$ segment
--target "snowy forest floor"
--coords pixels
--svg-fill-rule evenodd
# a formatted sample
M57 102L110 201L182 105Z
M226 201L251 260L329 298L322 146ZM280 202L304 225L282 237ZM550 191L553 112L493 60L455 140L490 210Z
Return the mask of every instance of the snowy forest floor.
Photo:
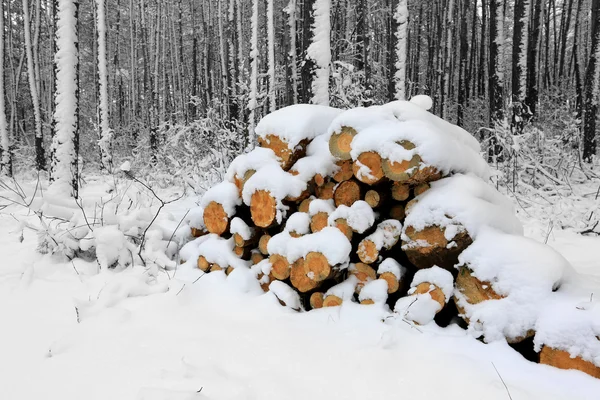
M147 288L144 268L130 268L118 273L110 270L98 272L98 264L77 259L68 263L36 252L37 233L26 228L20 241L22 226L11 214L23 212L11 207L0 212L0 399L120 400L267 399L362 399L406 398L429 399L598 399L600 381L576 371L565 371L529 362L505 344L485 345L455 326L443 329L433 324L417 329L400 320L391 319L375 308L351 304L299 314L280 307L275 298L268 295L254 297L240 291L240 283L219 273L204 275L186 265L173 272L160 274L155 286ZM592 211L600 212L596 195L600 182L590 181L572 187L576 195L550 198L516 196L518 214L525 226L526 235L547 243L563 254L581 274L587 274L590 287L600 296L600 237L579 235ZM185 198L164 208L178 221L195 202L195 198ZM82 194L103 189L101 178L89 178Z

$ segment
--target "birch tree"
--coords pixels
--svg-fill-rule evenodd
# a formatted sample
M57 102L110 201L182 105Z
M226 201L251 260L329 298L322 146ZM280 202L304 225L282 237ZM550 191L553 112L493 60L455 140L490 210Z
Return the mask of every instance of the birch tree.
M314 61L314 77L312 83L312 95L311 103L314 104L329 106L329 85L331 54L331 45L330 41L331 27L330 14L331 0L315 0L313 9L314 15L314 23L312 29L313 38L311 43L307 50L307 57Z
M12 176L12 163L10 147L10 141L5 108L5 99L4 64L5 54L4 3L0 4L0 176Z
M108 81L107 48L106 37L107 39L106 19L105 10L106 12L105 0L96 0L97 44L97 62L99 98L97 113L98 132L101 161L101 167L108 171L112 170L112 158L111 149L113 133L110 127L109 118Z
M44 150L42 125L41 106L38 89L40 85L36 67L34 61L33 45L31 35L31 25L29 15L29 0L23 0L23 13L24 33L29 85L33 108L35 124L35 138L36 160L36 168L39 170L46 170L46 165L45 154Z
M598 114L598 99L600 92L600 0L592 0L591 21L591 49L590 56L586 71L585 80L584 118L583 125L583 159L587 162L592 162L597 149L596 128L596 121Z
M51 152L51 182L50 189L61 194L77 198L79 189L78 182L79 175L78 162L79 140L79 71L78 16L79 2L75 0L55 0L57 9L56 30L56 53L55 57L56 79L55 102L56 107L54 115L55 132L52 143Z
M396 71L394 76L395 84L395 98L399 100L406 100L406 69L407 49L408 15L408 9L407 0L399 0L399 2L394 17L397 24L397 30L395 34L396 38L396 44L395 53L396 60L395 67Z

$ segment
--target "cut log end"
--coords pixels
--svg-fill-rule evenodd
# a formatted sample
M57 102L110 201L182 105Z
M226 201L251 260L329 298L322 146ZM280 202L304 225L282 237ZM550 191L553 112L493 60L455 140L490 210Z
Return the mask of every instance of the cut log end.
M366 152L361 154L353 164L353 175L360 181L369 185L373 185L381 181L384 176L384 172L382 168L382 160L380 155L375 152Z
M210 269L210 264L204 256L199 256L198 260L197 261L197 265L199 269L205 272L208 272Z
M353 268L348 272L357 278L358 282L354 291L358 294L361 290L364 285L370 281L376 279L376 270L369 265L362 263L356 263Z
M326 257L322 253L314 252L309 252L304 261L304 267L307 277L317 282L321 282L330 277L332 270Z
M291 270L290 264L286 257L281 255L275 254L269 257L269 261L272 265L272 269L271 272L274 277L279 280L284 280L290 277L290 268Z
M420 155L414 155L410 160L406 160L398 162L392 161L388 159L384 159L382 162L382 168L384 173L387 178L393 181L398 182L407 183L412 176L417 172L418 167L422 161Z
M334 201L336 207L343 205L350 207L357 201L361 200L361 188L358 182L351 180L347 180L339 184L335 190L333 195Z
M229 226L229 217L225 211L222 205L214 201L208 204L204 211L204 222L208 231L214 234L220 235L224 234L227 230Z
M311 308L312 309L319 309L323 307L324 299L324 294L320 292L315 292L310 296L310 300L309 300Z
M332 307L341 306L343 302L343 301L340 297L333 295L330 295L326 296L323 302L323 307Z
M340 218L335 220L335 227L341 231L347 238L350 242L352 239L353 235L353 231L346 219Z
M319 212L311 217L310 226L311 232L314 233L319 232L328 226L328 217L329 215L325 212Z
M580 357L574 357L573 359L567 351L555 349L548 346L543 346L540 355L540 363L562 369L573 369L578 370L596 378L600 379L600 367L588 361L586 361Z
M288 171L299 158L303 157L306 153L306 148L309 142L308 140L301 141L293 150L289 148L288 144L276 135L266 135L265 138L259 138L258 141L261 147L268 148L272 150L280 160L280 164L283 170Z
M432 299L440 304L440 310L445 307L446 303L446 299L444 294L442 290L438 287L427 282L423 282L417 286L414 294L422 294L429 293ZM431 288L433 285L434 289L432 291Z
M374 190L369 190L365 195L365 202L372 208L377 208L381 206L383 202L383 197L378 191Z
M250 205L252 219L256 226L263 228L267 228L273 225L276 221L277 209L277 201L268 191L262 190L258 190L251 196L251 207Z
M379 256L379 250L376 245L372 240L368 239L363 239L359 244L357 252L358 256L362 263L369 264L376 262Z
M374 300L370 299L365 299L360 302L361 305L373 305L375 304Z
M395 204L389 208L389 214L390 218L395 219L399 221L404 221L404 220L406 216L405 206L401 204Z
M415 197L420 195L424 193L431 188L429 183L423 183L414 187L413 191Z
M269 255L268 250L268 244L271 238L271 236L267 234L263 234L259 240L259 250L264 256Z
M391 189L391 194L393 199L397 201L405 201L409 198L410 194L410 186L407 184L400 182L393 182Z
M353 177L352 162L351 160L341 160L336 162L336 166L340 169L333 175L333 179L337 182L341 182L349 180Z
M316 188L316 195L319 199L324 200L329 200L333 199L334 195L334 191L336 184L333 182L328 182L323 185L319 187Z
M430 226L418 231L411 226L406 228L406 234L410 240L409 245L403 248L410 262L420 269L429 268L435 265L451 271L458 261L458 257L473 241L465 230L460 232L452 239L453 244L449 245L449 241L446 239L444 229L437 226Z
M290 273L290 280L292 284L299 292L304 293L308 292L318 287L319 283L307 275L307 271L305 267L305 259L299 259L292 265Z
M471 270L467 267L464 266L460 268L455 284L456 290L458 290L469 304L478 304L484 301L501 299L502 297L495 292L489 282L483 282L473 276ZM469 320L465 317L464 318L465 313L464 309L455 301L459 312L468 324Z
M310 203L315 199L313 198L307 198L301 202L298 208L299 213L300 212L307 213L309 212Z
M255 265L259 263L264 260L264 255L262 254L258 251L253 251L251 255L251 262Z
M329 144L329 148L332 155L336 158L340 160L350 160L351 158L350 151L351 153L351 143L353 139L357 132L356 130L350 127L344 126L339 133L333 133L330 139Z
M193 228L192 226L191 230L191 234L194 238L198 238L204 236L209 233L206 229Z
M211 265L210 272L225 271L226 268L222 267L218 264L215 263Z
M400 288L400 283L398 279L393 273L389 272L383 272L379 277L379 279L382 279L386 281L388 286L388 294L396 293Z

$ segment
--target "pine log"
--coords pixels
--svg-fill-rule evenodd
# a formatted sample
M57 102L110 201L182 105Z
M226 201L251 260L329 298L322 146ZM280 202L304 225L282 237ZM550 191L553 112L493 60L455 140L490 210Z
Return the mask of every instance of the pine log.
M268 248L268 244L271 238L270 234L265 234L260 237L259 241L258 248L261 253L266 256L269 255Z
M288 144L276 135L266 135L266 138L258 137L258 142L261 147L268 148L274 151L275 155L280 158L280 165L283 170L288 171L294 164L298 160L306 155L306 149L310 141L306 139L301 141L293 150L288 147Z
M357 249L357 253L361 261L366 264L371 264L377 261L381 251L383 249L389 250L398 243L401 233L401 225L397 223L394 225L389 222L384 221L379 224L375 232L362 240L359 244Z
M194 238L198 238L207 235L209 232L204 228L196 228L192 227L191 230L191 234Z
M253 169L250 169L245 172L241 177L236 174L234 177L234 183L238 190L238 193L241 198L243 191L243 190L245 183L257 172Z
M225 211L222 205L212 200L205 209L203 214L204 220L207 230L211 233L219 235L223 235L228 230L230 221L229 217Z
M335 182L327 182L321 186L316 188L315 190L317 198L324 200L328 200L333 199L334 193L334 191L336 186Z
M336 162L336 166L340 169L332 176L334 180L339 183L349 180L353 177L353 164L351 160L340 160Z
M391 180L397 182L407 182L417 169L422 161L421 157L416 153L411 159L399 162L391 161L385 158L382 162L382 168L386 177ZM406 141L400 141L399 145L403 147L407 150L412 150L416 147L412 142Z
M340 132L333 133L329 141L329 148L332 155L336 158L342 160L347 160L351 159L351 143L353 139L357 132L354 128L343 126Z
M204 272L208 272L210 270L211 266L204 256L199 256L197 263L198 268Z
M258 229L251 229L251 233L250 238L246 241L238 232L233 235L235 246L242 247L246 247L255 246L258 242L261 236L261 231Z
M269 261L272 265L272 269L271 272L274 277L279 280L284 280L290 277L290 273L291 267L289 262L286 257L278 254L274 254L269 257Z
M276 223L277 207L277 200L267 191L263 190L259 190L252 194L250 207L252 220L257 227L268 228L272 226Z
M259 250L252 250L251 256L250 259L253 265L255 265L264 260L265 257L264 256Z
M324 293L320 292L316 292L310 295L310 305L311 309L319 309L323 307L324 299Z
M374 300L370 299L365 299L360 302L361 305L373 305L375 304Z
M366 152L361 154L353 164L353 175L360 181L369 185L374 185L381 181L384 176L384 172L382 168L382 160L380 155L375 152Z
M415 197L420 195L429 190L431 186L430 185L428 182L426 182L418 185L413 188L413 192Z
M396 203L389 208L389 216L390 218L395 219L399 221L404 221L404 220L406 216L405 207L404 205L400 203Z
M219 264L214 263L212 264L211 265L210 272L225 271L226 268L220 266Z
M229 276L232 271L233 273L234 268L230 266L225 270L226 275Z
M445 230L437 226L430 226L419 231L415 230L412 226L408 226L405 231L410 241L404 242L402 247L409 261L419 269L429 268L435 265L451 271L458 261L458 257L473 241L465 230L460 232L451 240L456 244L449 247L449 242L445 237Z
M385 204L388 197L385 191L381 190L372 189L367 191L364 197L364 199L370 207L374 209L382 207Z
M323 302L323 307L330 307L341 306L343 302L343 301L340 297L333 295L330 295L326 296Z
M329 215L325 212L320 212L318 213L317 213L311 217L310 228L312 233L314 233L318 232L322 230L326 227L328 226L328 219Z
M308 198L303 200L298 207L298 211L301 212L308 213L309 211L310 204L314 199L314 197L310 197Z
M440 288L435 285L431 284L427 282L424 282L417 285L416 289L413 295L424 294L429 293L432 299L440 304L440 309L438 313L444 308L446 304L446 300L445 296L443 292ZM430 290L433 285L434 289Z
M388 294L392 294L395 293L401 289L401 287L399 279L391 272L385 272L381 274L380 274L378 278L378 279L382 279L386 281L388 286Z
M377 244L368 238L364 238L359 244L357 251L358 256L362 263L368 264L372 264L378 260L380 248L376 245Z
M243 247L235 246L233 250L234 254L238 257L242 259L246 260L250 259L251 253L251 249L248 247Z
M314 279L308 276L307 271L305 267L305 260L301 258L292 264L290 275L290 279L291 283L298 291L302 293L306 293L317 288L321 284Z
M377 278L377 275L375 269L368 265L363 263L357 263L352 265L349 269L349 274L357 277L358 282L355 290L357 294L361 291L362 287L368 282Z
M405 201L409 198L410 194L410 186L407 184L400 182L394 182L392 183L391 192L392 198L397 201Z
M352 179L341 182L335 189L333 197L336 208L342 205L350 207L357 201L362 199L362 189L360 184L356 181Z
M329 264L328 260L322 253L316 252L309 252L305 258L304 263L304 268L308 277L312 279L317 282L321 282L329 278L333 274L332 268Z
M277 279L271 274L270 274L265 277L265 275L261 273L257 276L257 280L259 281L261 288L265 293L269 291L269 287L270 283ZM264 281L264 282L261 281L265 280Z
M353 230L348 223L346 219L342 218L337 218L334 222L336 228L337 228L347 237L349 241L352 241L353 234Z
M571 369L578 370L598 379L600 379L600 367L579 357L572 358L567 351L557 349L547 346L543 346L540 353L540 363L562 369Z

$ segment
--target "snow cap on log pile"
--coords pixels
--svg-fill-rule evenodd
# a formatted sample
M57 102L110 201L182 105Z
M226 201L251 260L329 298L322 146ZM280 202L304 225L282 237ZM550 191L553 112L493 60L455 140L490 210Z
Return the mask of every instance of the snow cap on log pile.
M303 140L311 140L320 135L326 133L328 128L331 123L338 115L342 113L342 110L320 105L302 104L298 104L282 108L269 114L261 119L255 130L258 137L265 139L269 135L273 135L278 137L287 144L289 149L293 149Z
M255 232L255 228L250 227L240 218L236 217L231 221L230 228L230 232L232 235L236 234L240 236L244 240L250 240L254 236Z
M221 205L224 211L230 218L234 216L236 207L242 204L242 201L239 196L237 187L232 182L224 181L210 188L203 196L200 205L205 209L211 202L215 202Z
M329 265L333 266L347 263L352 247L345 235L336 228L330 227L326 227L322 231L297 238L293 238L286 230L272 237L268 244L268 250L270 254L279 254L287 258L289 263L293 263L300 258L306 257L309 252L317 252L322 254L327 258Z
M369 282L364 285L359 295L359 301L362 303L368 300L372 300L376 304L382 304L386 302L388 298L388 284L386 280L382 279L377 279Z
M334 212L329 215L328 222L329 226L335 226L335 221L339 219L344 219L354 232L362 233L372 227L375 221L375 215L371 207L366 202L359 200L350 207L343 205L339 206Z
M335 158L330 154L328 142L324 134L315 138L308 146L306 156L298 160L292 167L290 171L293 174L297 174L298 177L307 182L312 179L315 175L319 174L323 177L332 176L339 168L335 163Z
M489 178L489 167L478 151L446 132L442 131L432 123L428 117L433 115L428 112L422 111L426 114L423 119L411 119L404 121L399 121L395 119L380 122L376 121L353 138L351 154L353 160L357 160L361 154L369 152L376 152L384 159L394 163L410 162L416 155L422 159L419 165L414 167L420 170L431 167L445 175L456 172L466 173L470 172L484 179ZM415 148L406 148L398 143L409 142L413 144Z
M310 217L308 213L296 212L290 216L286 222L284 230L288 232L297 234L298 235L304 235L310 233Z
M210 264L217 264L224 269L230 266L234 268L243 267L250 267L251 263L243 260L238 257L233 253L234 243L233 239L224 239L217 236L217 235L212 234L207 236L206 240L202 241L198 248L198 254L206 259Z
M550 306L553 291L572 275L572 268L565 258L548 246L529 238L507 234L491 229L484 229L477 237L472 245L459 256L459 264L460 270L455 293L457 304L469 321L469 330L476 336L483 336L487 342L502 340L517 341L531 335L535 329L540 311ZM469 297L470 287L464 284L462 275L469 273L484 289L487 285L497 296L474 304Z
M249 171L257 171L263 167L272 164L277 165L279 164L278 159L272 149L257 147L248 153L236 157L231 163L227 171L226 178L228 181L233 182L236 176L241 178Z

